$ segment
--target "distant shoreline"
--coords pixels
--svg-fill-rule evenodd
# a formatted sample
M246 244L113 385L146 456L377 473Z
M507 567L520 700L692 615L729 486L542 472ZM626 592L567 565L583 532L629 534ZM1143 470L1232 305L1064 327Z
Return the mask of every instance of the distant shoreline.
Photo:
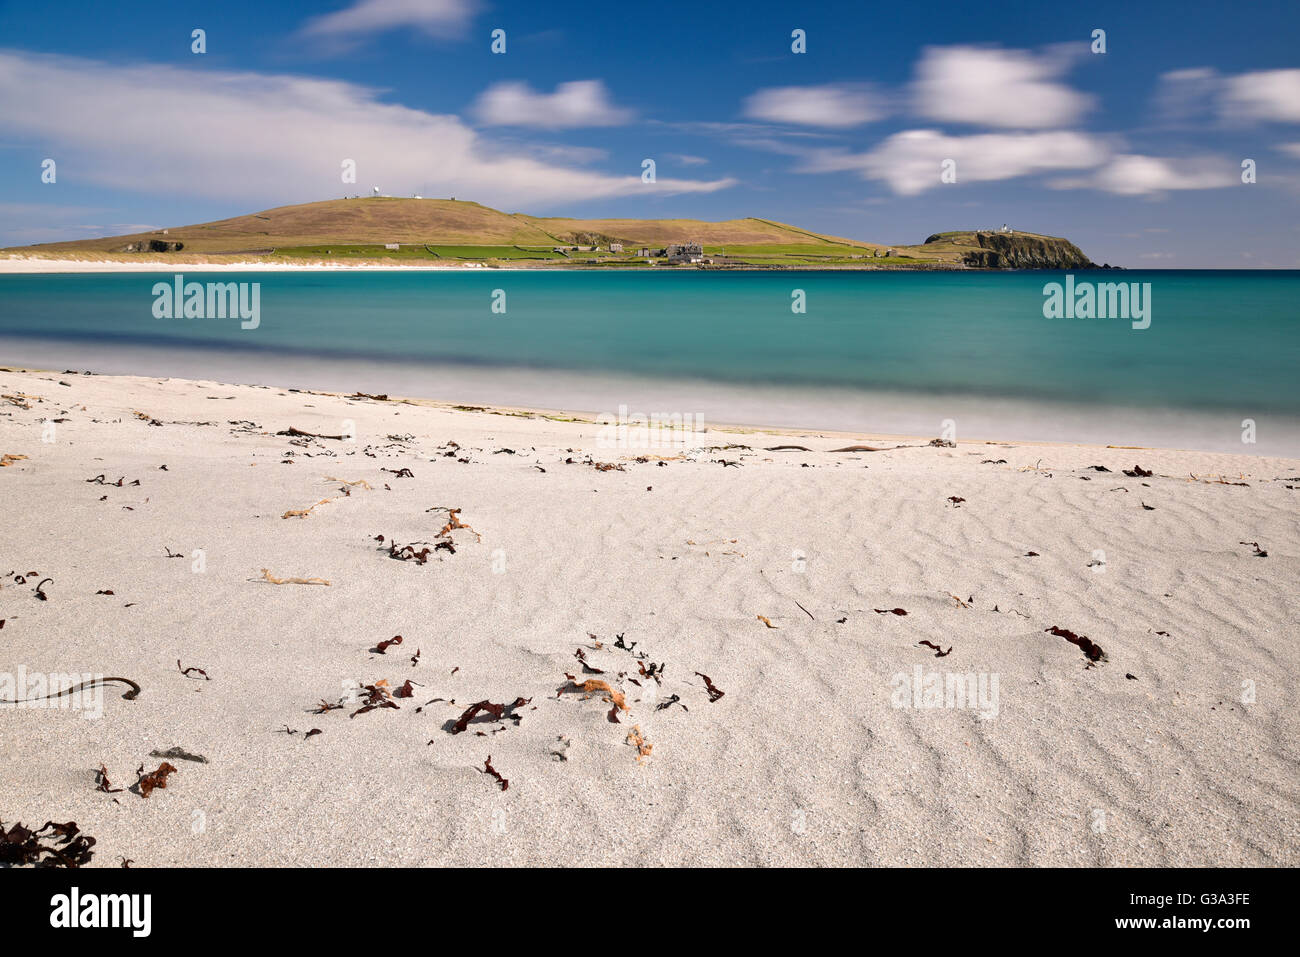
M56 259L37 257L16 257L0 258L0 274L92 273L224 272L347 271L422 272L526 271L531 272L605 272L610 271L643 273L695 271L700 272L804 272L808 271L889 272L1011 272L1004 269L978 269L942 264L888 265L690 265L643 266L639 265L489 265L482 263L440 264L398 264L369 261L349 262L335 260L304 263L269 262L244 260L233 262L162 260L136 261Z

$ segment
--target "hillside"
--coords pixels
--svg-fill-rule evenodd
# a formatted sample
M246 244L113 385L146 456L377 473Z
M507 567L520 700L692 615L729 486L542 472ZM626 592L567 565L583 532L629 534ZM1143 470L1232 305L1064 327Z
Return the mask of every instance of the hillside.
M40 250L81 249L124 251L125 246L153 241L184 244L185 251L209 254L230 253L329 244L411 243L445 245L505 245L550 246L574 242L585 235L596 235L631 244L662 245L693 240L706 244L817 244L870 245L809 233L794 227L757 219L712 222L684 219L659 220L543 218L520 214L508 214L470 201L376 197L326 201L282 207L209 223L169 228L165 236L154 232L40 245Z
M441 261L530 266L562 265L642 267L667 263L721 267L1087 268L1092 263L1067 240L1022 233L962 232L935 234L920 245L885 245L814 233L791 225L758 218L711 222L688 219L580 219L507 213L472 202L449 199L366 197L285 206L218 221L106 238L42 244L5 251L29 255L157 261L231 257L290 262L308 261L426 263ZM703 248L674 258L672 245L694 242Z

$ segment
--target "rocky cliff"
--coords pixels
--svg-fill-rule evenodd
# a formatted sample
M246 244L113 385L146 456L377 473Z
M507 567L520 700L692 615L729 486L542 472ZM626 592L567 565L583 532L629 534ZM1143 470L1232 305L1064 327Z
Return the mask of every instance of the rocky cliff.
M976 268L1057 269L1084 269L1099 268L1074 244L1064 239L1025 233L988 232L951 233L938 234L928 237L925 244L947 244L958 254L963 265Z

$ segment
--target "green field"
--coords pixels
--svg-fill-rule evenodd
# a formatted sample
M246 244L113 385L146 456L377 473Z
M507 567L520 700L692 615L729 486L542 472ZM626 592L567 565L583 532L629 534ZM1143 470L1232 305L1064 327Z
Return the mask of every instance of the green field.
M832 244L803 243L797 244L732 244L704 247L705 255L715 255L724 254L730 257L765 256L796 256L802 258L829 258L846 259L855 256L870 257L874 251L872 247Z
M516 259L558 260L566 258L561 254L557 253L550 248L496 245L431 245L426 248L439 258L473 260L498 259Z
M275 249L275 255L296 259L364 259L410 261L464 260L469 261L512 260L561 260L565 257L549 248L502 245L443 245L401 244L397 250L388 249L382 244L331 244L282 247Z
M646 259L628 254L612 255L607 252L576 252L567 257L549 247L506 245L428 245L402 243L397 250L386 249L383 244L329 244L280 247L275 249L273 256L296 260L371 260L413 263L442 261L570 263L583 266L648 266ZM831 244L743 244L724 246L705 246L705 256L722 256L729 263L777 266L860 265L899 265L923 261L908 256L875 257L873 248Z
M388 259L404 261L415 260L432 260L436 259L421 245L403 246L397 250L386 249L382 244L377 245L365 244L337 245L302 246L276 248L273 255L298 259Z

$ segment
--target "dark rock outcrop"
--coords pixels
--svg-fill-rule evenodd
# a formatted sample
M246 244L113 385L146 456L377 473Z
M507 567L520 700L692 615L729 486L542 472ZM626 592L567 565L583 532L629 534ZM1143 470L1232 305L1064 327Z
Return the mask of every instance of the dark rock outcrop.
M184 243L180 241L172 241L153 239L148 239L127 244L112 251L125 252L129 253L140 252L170 252L181 251L184 247Z

